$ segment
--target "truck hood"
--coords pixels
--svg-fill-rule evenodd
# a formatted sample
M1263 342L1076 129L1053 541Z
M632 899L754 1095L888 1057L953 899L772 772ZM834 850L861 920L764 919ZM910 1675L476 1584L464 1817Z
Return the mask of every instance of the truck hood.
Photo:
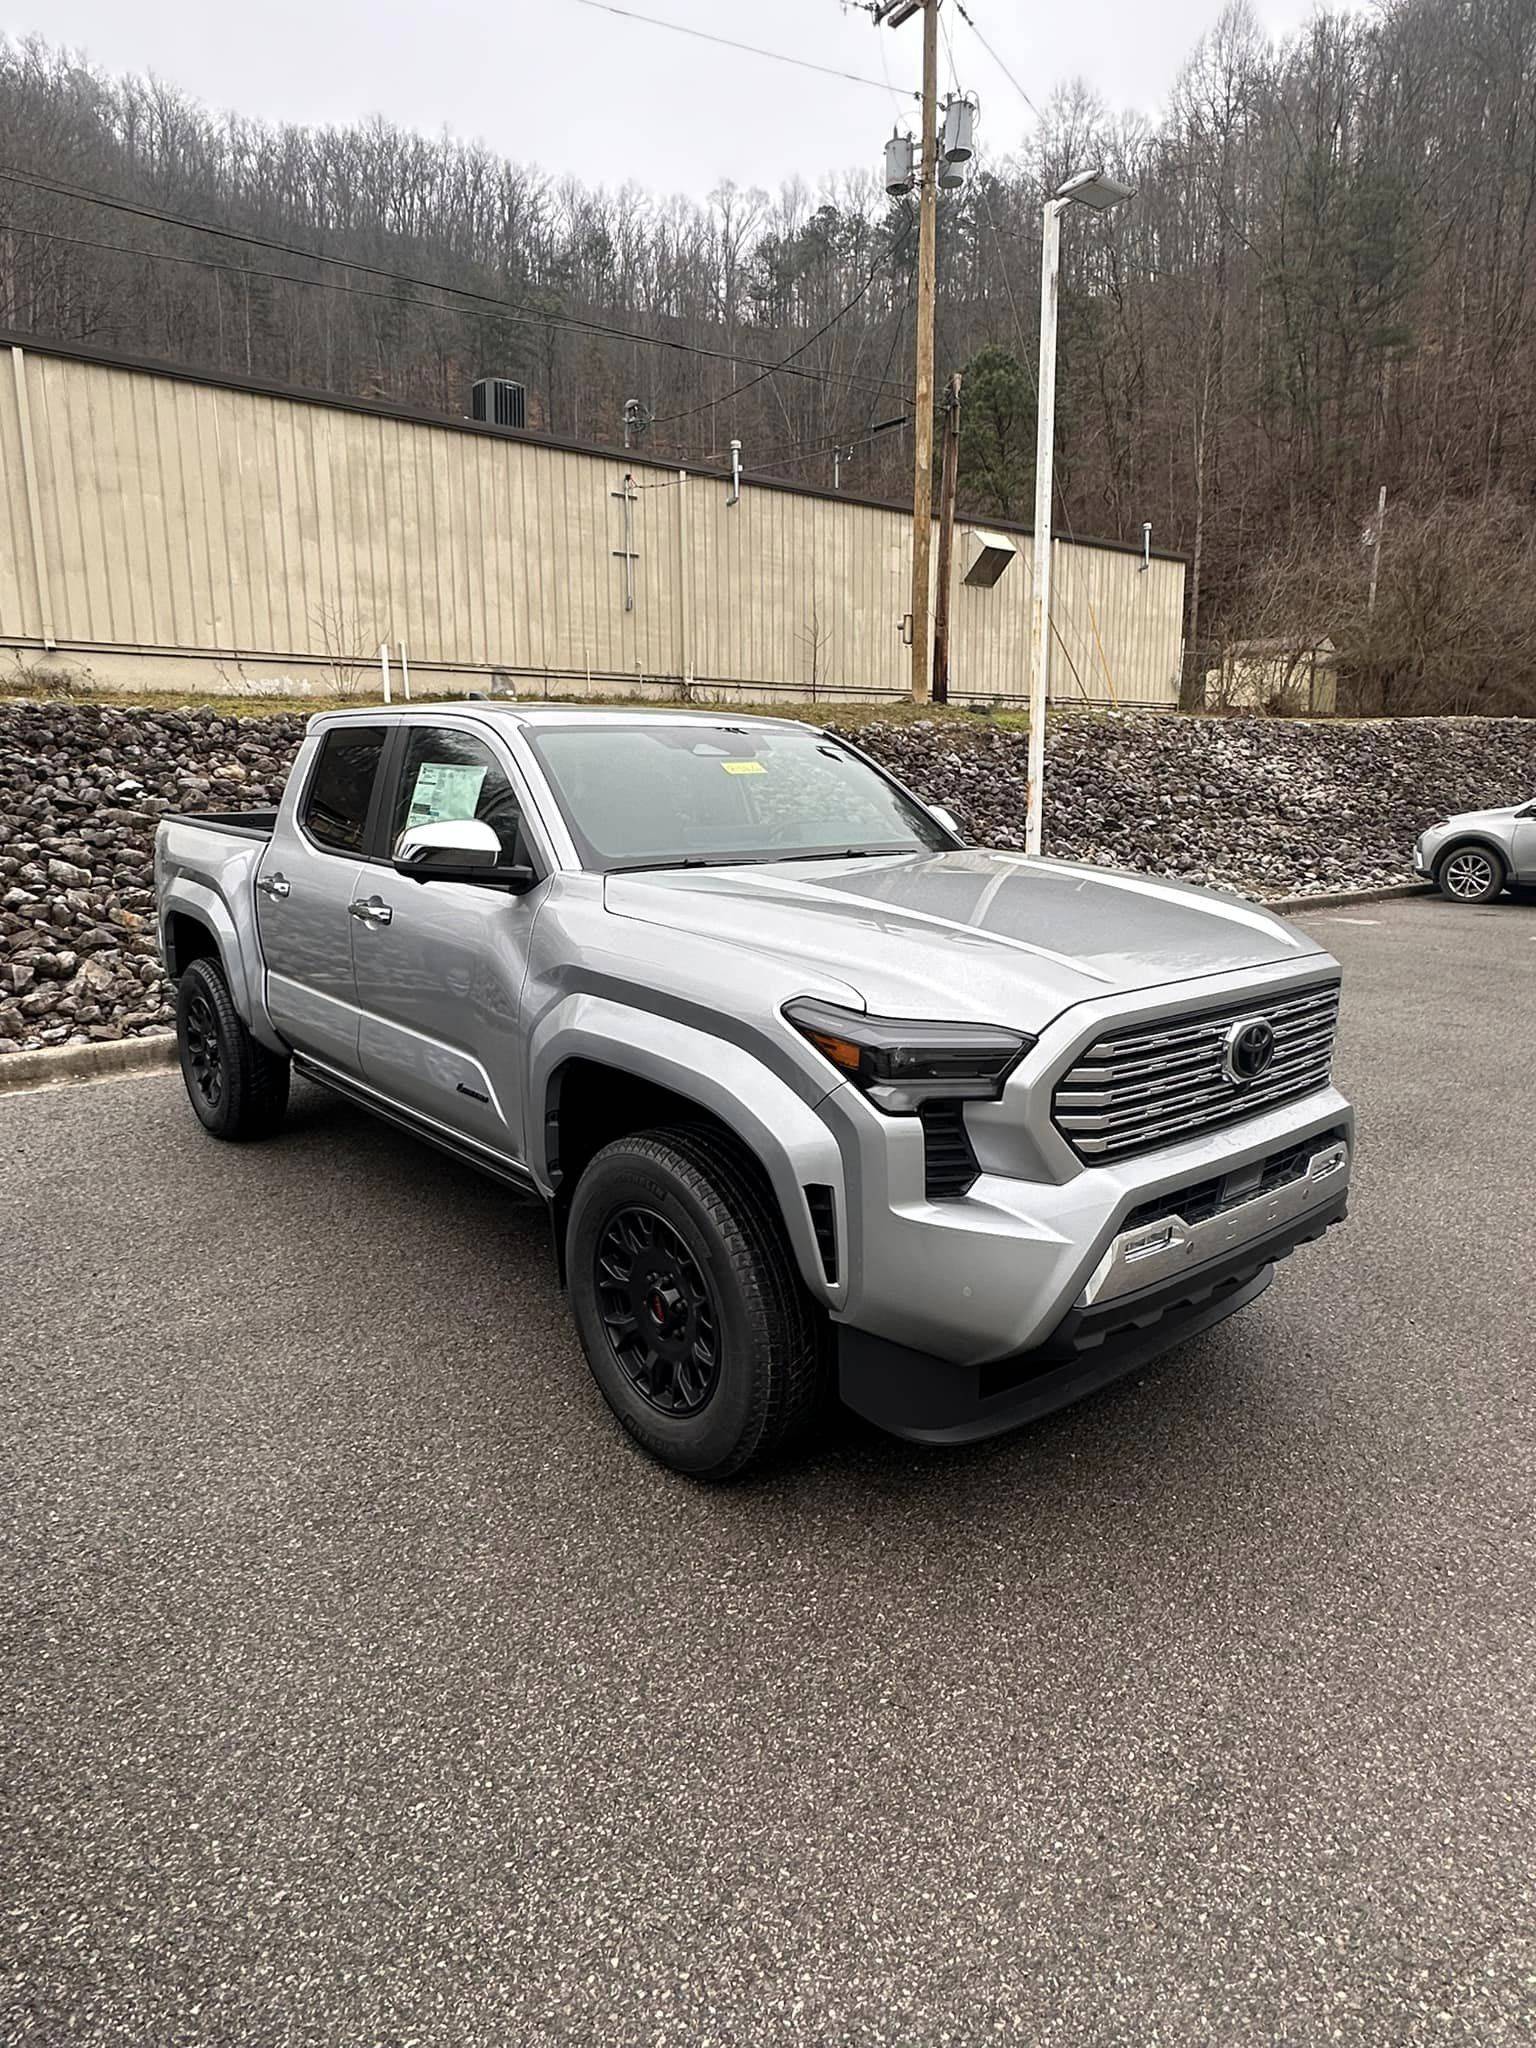
M807 971L850 988L874 1013L993 1021L1036 1032L1070 1004L1201 977L1329 958L1309 937L1246 902L1179 884L1091 867L968 848L943 854L609 874L604 899L611 914L697 935L774 960L806 977L802 992L821 992Z

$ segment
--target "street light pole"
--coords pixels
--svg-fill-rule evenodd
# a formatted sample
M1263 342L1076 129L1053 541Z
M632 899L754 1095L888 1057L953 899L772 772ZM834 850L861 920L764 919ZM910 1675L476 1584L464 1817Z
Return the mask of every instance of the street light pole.
M932 501L934 342L936 271L938 0L923 0L922 140L919 179L919 250L916 301L916 350L914 404L914 496L911 604L911 694L914 701L923 703L930 694L930 560L932 540Z
M1054 426L1059 280L1060 220L1069 205L1080 204L1102 212L1132 196L1133 188L1101 172L1085 172L1068 180L1044 202L1043 217L1032 604L1033 663L1030 677L1026 827L1026 854L1039 855L1042 849L1043 795L1046 725L1050 667Z
M1032 610L1033 663L1030 675L1026 828L1026 854L1039 855L1042 848L1044 752L1050 664L1053 472L1056 349L1059 278L1060 218L1066 202L1055 196L1046 200L1043 215L1040 334L1037 409Z

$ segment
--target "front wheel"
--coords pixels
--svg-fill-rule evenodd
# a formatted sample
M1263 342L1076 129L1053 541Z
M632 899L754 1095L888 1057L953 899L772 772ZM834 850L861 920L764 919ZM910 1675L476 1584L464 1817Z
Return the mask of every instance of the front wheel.
M190 962L177 984L176 1015L181 1070L191 1105L205 1128L216 1137L237 1142L273 1135L283 1123L289 1091L290 1063L254 1040L236 1011L220 966L206 957Z
M1463 903L1483 903L1497 898L1504 889L1507 878L1503 864L1496 852L1480 846L1466 846L1454 849L1444 856L1439 865L1436 878L1441 892L1452 900Z
M818 1405L824 1380L819 1320L793 1266L777 1213L751 1162L709 1131L677 1128L623 1137L596 1155L577 1184L569 1221L567 1271L577 1328L593 1377L623 1427L657 1460L696 1479L723 1480L765 1460L802 1426Z

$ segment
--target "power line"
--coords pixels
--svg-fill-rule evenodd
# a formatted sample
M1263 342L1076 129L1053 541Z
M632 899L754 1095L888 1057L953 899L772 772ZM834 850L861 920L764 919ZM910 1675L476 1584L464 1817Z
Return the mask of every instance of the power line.
M667 30L734 50L882 91L891 89L888 84L786 53L748 44L682 23L651 16L631 9L612 4L610 0L576 0L576 3L629 20Z
M760 472L765 468L789 466L814 457L823 457L840 449L845 455L872 442L887 432L910 425L910 414L884 422L850 441L831 439L820 445L780 453L770 450L768 454L743 467L744 478Z
M885 259L886 252L882 250L867 276L849 300L818 329L777 364L718 398L712 398L653 420L650 426L657 427L710 410L720 404L729 404L780 370L788 368L796 358L831 331L867 295Z
M495 311L473 307L460 307L416 301L403 302L393 294L328 279L303 279L288 273L241 265L210 257L198 257L144 250L49 230L8 226L5 232L27 238L55 242L114 255L214 270L226 274L272 282L282 282L385 302L398 309L462 317L489 319L500 317ZM772 450L762 461L777 463L830 452L835 445L860 446L874 434L868 434L850 445L831 441L801 449ZM636 486L640 490L673 488L677 480L671 477L662 483ZM879 433L908 422L906 417L882 423L874 432Z
M955 0L955 5L960 15L984 50L1038 120L1042 118L1037 107L1008 66L984 36L964 4L964 0Z
M307 249L278 239L197 220L0 164L0 177L29 189L100 206L164 225L261 248L305 262L328 265L417 290L446 293L492 311L497 317L515 324L561 328L773 373L784 365L668 337L652 335L571 314L518 311L493 295L468 287L416 277L343 256ZM96 244L44 230L13 228L9 230L65 241L71 240L152 261L203 262L207 267L234 269L248 275L305 286L321 286L403 304L393 293L364 292L361 288L245 266L218 264L215 259L178 257L164 252ZM886 389L905 399L911 395L901 386L884 383L858 372L804 369L790 363L784 373L823 383L831 381Z

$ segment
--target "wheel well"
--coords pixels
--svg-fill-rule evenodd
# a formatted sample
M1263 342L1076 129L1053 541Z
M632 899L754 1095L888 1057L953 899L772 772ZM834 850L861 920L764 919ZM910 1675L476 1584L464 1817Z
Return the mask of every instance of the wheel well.
M565 1220L576 1184L588 1163L606 1144L634 1132L680 1125L709 1130L735 1151L743 1166L757 1178L777 1215L779 1206L766 1172L757 1156L719 1116L678 1092L599 1062L572 1058L551 1078L545 1116L546 1163L556 1189L552 1206L556 1247L563 1283Z
M1471 850L1481 851L1492 858L1508 879L1510 868L1508 857L1497 843L1473 833L1452 840L1435 856L1434 871L1437 876L1447 861L1455 854Z
M211 929L197 917L185 912L173 912L168 921L166 938L167 972L172 979L179 977L195 958L210 958L222 965L217 939Z

